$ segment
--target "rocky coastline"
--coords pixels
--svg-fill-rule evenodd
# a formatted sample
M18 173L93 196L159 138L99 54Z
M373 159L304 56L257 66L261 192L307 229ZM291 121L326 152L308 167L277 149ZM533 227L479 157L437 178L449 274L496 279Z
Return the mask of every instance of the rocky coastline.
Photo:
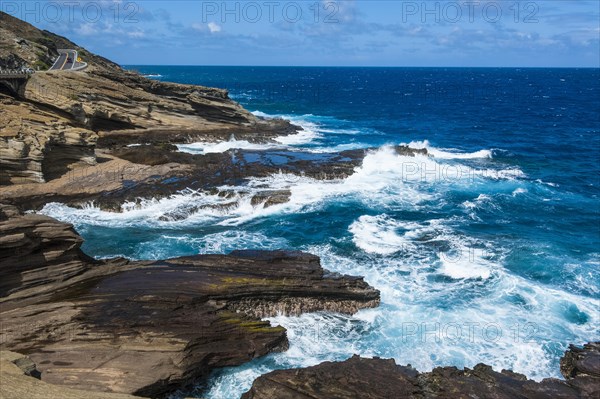
M201 380L216 368L241 364L261 355L287 349L286 329L272 326L260 318L279 314L298 315L305 312L324 311L350 313L379 304L379 292L357 277L331 275L321 268L318 257L300 252L235 251L227 255L201 255L154 262L119 259L96 261L79 249L83 241L71 226L42 215L22 215L13 206L2 206L0 210L1 316L0 349L25 354L35 364L44 382L73 388L158 397Z
M241 399L326 399L330 398L349 399L353 398L376 399L401 398L546 398L598 398L600 394L600 343L588 343L581 348L571 345L561 360L561 372L566 380L549 378L538 382L528 380L526 376L507 370L495 371L489 366L480 363L472 369L467 368L460 370L455 367L438 367L429 372L419 372L409 365L405 366L396 365L394 359L368 359L355 356L343 362L326 362L316 366L303 369L274 371L256 379L251 389Z
M326 311L350 314L379 305L379 292L360 277L329 274L314 255L292 251L256 251L242 248L229 254L192 256L158 261L97 260L81 251L83 240L71 225L31 212L53 201L80 208L88 203L118 213L125 202L167 197L185 189L230 196L221 186L242 184L249 179L284 173L317 179L338 179L350 176L370 150L354 150L305 158L281 150L279 157L286 161L273 162L264 151L236 150L204 155L180 152L177 145L235 139L277 145L276 137L297 134L301 128L283 120L258 118L230 99L226 90L153 81L93 54L66 39L34 27L0 12L0 67L13 68L50 64L60 48L76 48L90 66L79 72L52 71L32 74L16 91L0 82L0 397L9 399L162 397L200 382L216 369L241 364L272 352L288 349L286 330L260 319L270 316ZM546 380L538 384L510 371L495 372L482 364L473 369L439 368L423 374L407 366L396 366L393 360L353 358L341 363L325 363L308 369L277 371L258 378L244 398L301 398L486 397L493 398L598 397L600 372L599 344L589 344L581 348L571 347L560 364L566 381ZM265 188L252 194L251 205L267 207L289 201L290 191ZM407 156L427 155L427 150L397 146L394 151ZM175 214L164 216L174 221L183 216Z

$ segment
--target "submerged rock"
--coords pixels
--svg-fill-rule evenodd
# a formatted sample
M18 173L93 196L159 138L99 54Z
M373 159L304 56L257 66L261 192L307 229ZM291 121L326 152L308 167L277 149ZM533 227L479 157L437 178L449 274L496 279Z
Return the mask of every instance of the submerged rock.
M343 362L325 362L313 367L289 370L279 370L264 375L255 380L251 389L241 399L336 399L443 398L487 398L494 399L529 398L533 399L552 398L598 398L600 391L600 364L598 360L598 350L600 343L586 344L583 349L571 346L561 361L562 370L568 380L545 379L539 383L528 379L523 375L505 370L494 372L490 366L479 364L472 369L467 368L460 370L455 367L439 367L430 372L421 373L410 366L398 366L393 359L368 359L355 356Z
M318 257L300 252L235 251L228 255L201 255L154 262L136 262L121 260L93 261L80 250L82 240L69 225L44 216L18 214L14 207L0 206L0 270L1 280L0 316L2 323L0 334L0 349L24 353L36 364L43 382L87 390L117 392L155 397L205 378L214 368L238 365L273 351L285 350L288 346L285 329L260 320L259 317L323 310L349 313L379 304L379 293L360 278L345 276L330 277L321 266Z
M256 205L263 204L264 208L266 208L275 205L282 204L288 202L291 196L291 190L265 190L267 191L262 191L254 195L251 200L251 205Z

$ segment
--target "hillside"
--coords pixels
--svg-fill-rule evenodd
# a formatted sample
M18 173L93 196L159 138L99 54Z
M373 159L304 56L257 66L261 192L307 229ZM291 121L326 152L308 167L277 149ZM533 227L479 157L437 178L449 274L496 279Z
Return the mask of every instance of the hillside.
M43 70L48 69L58 55L58 49L73 49L78 50L81 56L95 65L117 70L121 68L115 63L92 53L65 38L48 31L39 29L12 16L0 11L0 69L19 69L26 67Z
M292 132L296 129L282 121L270 122L259 119L230 99L226 90L153 81L133 72L125 71L115 63L96 55L60 36L43 30L0 12L0 68L18 69L22 67L45 68L53 63L58 54L57 49L76 49L89 65L85 71L52 71L35 73L15 91L0 79L0 158L1 165L0 185L47 182L79 167L96 165L99 147L108 145L112 148L135 143L177 143L204 140L226 140L234 133L251 141L269 140L274 136Z

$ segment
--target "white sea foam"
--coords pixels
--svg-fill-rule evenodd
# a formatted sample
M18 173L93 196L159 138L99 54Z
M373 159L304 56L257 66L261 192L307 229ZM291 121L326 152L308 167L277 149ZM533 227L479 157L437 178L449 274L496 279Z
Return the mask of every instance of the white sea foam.
M353 235L353 241L356 246L369 253L387 255L412 247L412 243L404 234L400 234L397 230L402 229L406 232L411 228L418 227L418 224L405 223L394 220L386 215L373 216L365 215L350 225L349 230Z
M173 247L183 246L193 248L196 254L219 254L228 253L234 250L241 249L264 249L287 248L288 246L286 239L275 237L269 237L262 233L258 232L249 232L241 230L227 230L221 232L196 236L189 234L176 235L172 234L164 234L154 240L142 243L138 247L135 253L134 259L165 259L172 256Z
M222 153L232 149L255 150L266 150L280 148L295 147L308 144L321 137L318 125L305 119L305 116L298 117L286 116L294 123L302 128L296 134L274 137L275 143L253 143L246 140L237 140L233 135L229 141L219 142L199 142L177 145L179 151L196 154ZM254 114L263 117L271 117L261 112L255 111Z
M341 122L345 122L332 117L316 116L311 114L299 115L282 114L272 115L259 111L251 112L256 116L269 119L280 118L285 119L302 128L297 134L277 137L275 141L284 145L291 147L292 149L300 147L305 151L316 153L338 152L344 150L370 147L365 143L344 143L326 146L327 145L320 146L318 145L325 136L332 135L340 135L351 136L360 134L362 131L355 128L347 128L331 127ZM369 132L373 134L379 133L375 131Z
M427 149L429 154L438 159L469 159L488 158L492 158L492 151L484 149L469 153L459 152L455 149L441 149L434 147L430 145L429 141L425 140L426 141L412 141L406 145L410 146L409 147L417 149L423 148Z
M294 135L279 136L274 140L287 146L299 146L308 144L321 137L318 125L315 123L310 121L309 118L314 116L309 114L300 116L296 115L270 115L260 111L251 112L256 116L269 119L280 118L286 119L290 121L294 124L301 127L303 129Z
M327 146L311 147L306 149L306 151L314 153L337 153L343 151L358 149L365 149L371 147L370 145L365 143L359 142L354 142L352 143L348 143L340 144L333 146Z
M320 245L302 248L320 256L324 267L335 272L365 276L366 281L381 290L382 304L379 308L363 310L352 316L317 313L293 317L276 316L268 319L274 325L282 325L287 329L291 348L286 352L273 354L238 368L232 368L213 381L204 396L211 399L234 398L248 390L256 377L277 368L308 367L323 361L344 360L356 354L366 357L394 358L398 364L409 364L421 371L428 371L440 365L455 365L459 367L471 367L481 362L491 365L495 370L510 369L537 380L548 377L560 377L554 352L546 349L564 340L564 304L577 304L577 308L591 317L586 325L572 326L568 333L572 342L584 342L600 336L595 327L600 320L598 301L541 286L497 267L494 281L479 278L437 282L428 278L435 270L415 264L412 259L394 259L381 257L365 259L340 255L332 245ZM505 299L514 296L522 299L513 305ZM412 263L412 273L405 273L407 263ZM468 283L477 285L475 291L464 285Z
M488 279L492 274L492 270L497 269L498 265L488 259L491 254L487 252L485 248L473 241L457 234L442 220L434 220L420 223L395 220L384 214L376 216L364 215L350 225L349 230L353 236L352 240L356 246L368 253L384 255L390 255L399 251L403 251L408 253L417 251L435 253L437 259L429 257L433 265L439 263L439 272L454 279L468 279L475 278ZM446 250L432 251L432 241L438 244L445 243Z
M86 205L81 208L74 208L58 203L49 203L39 212L74 224L85 224L112 227L121 227L141 225L145 226L162 225L166 227L180 225L182 217L188 223L194 223L199 224L217 221L221 217L238 212L252 199L237 193L228 198L191 190L186 190L163 199L145 199L134 202L127 202L122 205L120 213L103 211L92 203Z
M467 200L462 203L462 206L468 209L472 209L481 208L484 204L488 204L492 202L492 198L488 195L484 194L480 194L478 197L471 201Z
M310 143L316 139L321 137L317 130L316 125L307 122L302 124L301 123L302 130L295 134L291 135L283 136L279 136L274 139L276 141L287 146L295 146L304 145Z
M558 187L560 186L556 183L549 182L545 182L540 179L536 179L536 182L542 184L552 187Z
M419 181L418 165L414 164L414 158L397 155L391 148L386 147L366 155L361 166L356 168L353 174L346 179L326 180L326 181L284 173L275 174L266 178L259 178L251 179L246 186L234 188L236 190L252 189L257 190L268 188L278 190L290 189L291 194L289 202L252 212L248 212L225 222L231 224L240 224L258 216L264 216L280 212L288 213L314 210L317 206L322 206L329 198L338 201L355 199L372 206L403 206L413 209L421 203L432 198L431 194L421 191L406 182ZM410 163L410 174L403 173L405 163ZM432 165L436 162L423 156L421 161ZM413 168L417 168L417 172L413 173Z
M324 133L342 134L349 135L355 135L360 133L361 131L357 129L340 129L324 128L320 128L320 131Z
M121 213L105 212L90 204L81 209L75 209L59 204L49 204L44 207L43 213L74 223L86 223L94 225L121 226L141 224L146 225L181 225L215 223L223 225L238 225L259 217L267 217L274 214L311 211L323 205L331 198L337 201L358 200L370 207L418 209L424 202L433 200L443 194L444 188L459 185L470 187L480 179L481 185L487 178L500 179L500 175L479 171L463 166L459 168L446 168L444 164L426 156L411 157L398 155L392 147L383 147L366 155L361 166L355 168L354 173L345 179L321 180L281 172L265 178L252 178L241 187L225 186L220 189L233 195L223 196L190 190L186 190L163 199L146 199L123 204ZM291 194L289 202L268 207L252 203L253 195L266 190L290 190ZM435 192L429 188L436 186Z
M464 249L457 254L459 255L452 255L445 253L440 253L439 257L441 264L440 272L454 279L466 279L475 278L488 279L491 275L492 263L477 254L471 249Z
M252 143L245 140L236 140L233 136L229 141L213 143L215 142L199 142L188 144L183 144L177 145L179 151L195 154L222 153L232 149L259 150L266 150L276 147L272 144L264 144Z
M528 191L527 189L520 187L516 189L515 189L512 194L513 197L516 197L517 195L527 193Z
M525 184L510 174L467 173L467 177L451 179L443 172L444 160L424 156L402 157L388 146L369 153L349 178L327 181L281 173L265 178L251 179L243 186L221 188L234 194L227 197L187 191L168 198L125 204L121 214L104 212L92 206L80 211L58 204L48 204L42 212L76 223L122 226L157 225L176 229L181 226L221 225L220 229L232 224L237 228L200 237L188 237L197 253L224 252L239 246L274 249L288 246L287 241L262 237L262 233L237 234L248 221L281 213L311 212L329 204L356 201L376 215L359 215L348 226L349 234L325 244L298 248L321 256L323 267L334 272L364 276L366 281L381 292L382 304L379 308L361 311L356 316L338 316L319 313L293 317L278 316L269 320L288 328L291 350L264 358L226 372L212 382L206 398L235 398L248 389L255 377L276 368L308 366L328 360L342 360L352 355L392 357L400 364L410 364L424 372L440 365L473 366L482 361L498 369L512 369L535 379L559 376L558 363L556 344L579 343L600 338L596 327L600 321L600 309L597 300L544 286L510 272L504 263L511 250L492 242L467 236L456 227L464 224L463 216L414 222L391 218L390 214L399 210L435 212L444 204L446 191L457 189L473 191L473 198L462 205L472 210L494 205L494 187L507 196ZM251 202L252 194L267 189L290 189L290 202L266 208ZM572 322L572 311L587 315L588 321L580 324ZM152 242L140 249L153 256L161 255L151 252ZM353 248L349 254L337 248L338 243ZM173 240L176 233L169 232L162 239ZM186 217L168 219L174 211Z

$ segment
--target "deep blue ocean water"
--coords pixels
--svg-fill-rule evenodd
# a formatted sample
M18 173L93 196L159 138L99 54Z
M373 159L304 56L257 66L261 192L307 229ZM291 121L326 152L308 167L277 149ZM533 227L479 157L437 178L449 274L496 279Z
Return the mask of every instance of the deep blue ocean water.
M425 370L441 365L472 366L480 362L525 373L532 378L559 377L559 359L568 344L600 339L600 73L598 69L358 68L213 67L130 66L154 79L227 88L234 99L261 117L286 117L305 128L298 136L280 138L280 144L260 146L234 139L225 144L199 143L179 147L183 151L202 153L236 148L265 149L275 160L284 149L305 157L352 148L375 148L350 178L326 182L282 174L266 179L251 179L240 191L238 207L223 211L205 209L189 215L183 222L164 222L158 218L166 212L199 203L216 203L224 199L209 194L188 192L166 199L125 205L123 214L106 213L92 206L82 211L57 204L47 205L42 212L73 223L86 240L84 250L95 257L124 256L137 259L155 259L203 253L220 253L243 248L300 249L320 255L325 269L362 276L382 292L382 306L350 316L322 313L270 319L288 328L291 350L216 373L207 386L198 389L207 398L236 398L249 387L254 377L274 369L313 365L325 360L343 360L354 354L395 358L397 362ZM292 189L291 203L266 208L252 206L246 192L267 187ZM387 146L401 143L428 148L432 157L407 158L396 155Z

